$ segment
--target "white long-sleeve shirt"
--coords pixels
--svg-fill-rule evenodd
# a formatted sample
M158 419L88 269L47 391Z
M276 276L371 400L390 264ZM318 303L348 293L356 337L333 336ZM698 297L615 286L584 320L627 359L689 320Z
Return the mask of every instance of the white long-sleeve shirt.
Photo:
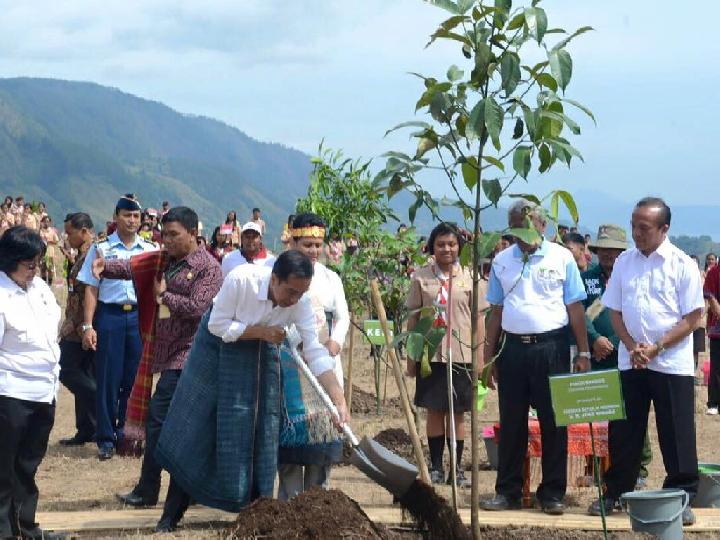
M271 267L246 264L236 268L227 275L219 293L215 298L208 325L209 331L226 342L236 341L245 331L248 326L283 326L295 325L302 339L304 357L313 374L317 376L335 367L335 360L330 357L326 348L319 342L313 309L309 298L305 294L297 304L287 307L274 306L268 295L272 271Z
M61 310L51 290L41 278L36 276L28 286L27 290L23 290L4 273L0 271L0 395L28 401L51 403L56 399L59 382L59 357L58 334L61 315Z
M344 343L350 324L350 316L342 282L338 274L317 261L314 265L314 275L309 289L308 294L315 295L321 300L324 310L333 313L333 327L329 337L342 347Z

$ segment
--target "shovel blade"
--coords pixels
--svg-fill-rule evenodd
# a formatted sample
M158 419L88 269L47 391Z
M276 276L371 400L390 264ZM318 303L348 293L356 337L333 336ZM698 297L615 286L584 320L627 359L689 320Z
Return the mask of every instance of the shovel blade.
M418 468L403 458L392 452L372 439L364 437L357 447L353 449L351 461L356 467L377 483L399 498L403 497L418 475Z

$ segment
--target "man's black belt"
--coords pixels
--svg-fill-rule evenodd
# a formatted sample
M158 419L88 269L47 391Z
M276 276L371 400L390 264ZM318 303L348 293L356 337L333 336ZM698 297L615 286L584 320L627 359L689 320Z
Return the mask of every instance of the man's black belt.
M108 309L112 311L120 311L126 313L132 312L137 310L137 304L128 304L130 303L120 304L100 302L104 308Z
M567 327L562 327L557 329L542 333L526 334L519 334L506 332L505 334L507 342L511 342L525 344L534 344L546 342L555 341L560 337L567 334Z

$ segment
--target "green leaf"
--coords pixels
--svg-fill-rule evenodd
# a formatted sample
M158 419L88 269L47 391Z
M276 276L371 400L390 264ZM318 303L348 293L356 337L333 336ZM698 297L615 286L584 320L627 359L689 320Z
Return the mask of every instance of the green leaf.
M592 112L587 107L576 101L571 99L566 98L562 98L562 101L570 104L582 111L592 119L595 124L596 124L595 118Z
M504 172L505 170L504 164L498 159L492 156L489 156L483 155L482 158L489 163L495 166Z
M480 258L485 258L492 254L497 244L501 237L501 233L497 232L483 234L480 239L478 249Z
M417 150L416 149L415 159L421 158L424 154L433 149L437 147L437 137L434 138L430 137L421 137L418 143Z
M507 52L503 54L501 62L501 76L502 80L501 85L507 96L511 95L515 90L520 80L521 76L519 57L514 52Z
M535 228L509 228L505 232L528 244L536 244L541 241L541 237Z
M427 345L427 353L430 360L434 359L438 349L441 345L446 333L446 329L443 327L432 327L428 332L425 337Z
M513 156L513 168L522 178L527 179L531 166L531 147L527 146L520 146L515 149Z
M546 13L542 8L534 7L525 9L525 19L529 32L536 40L540 44L547 30L547 25L548 23Z
M415 361L420 361L424 352L425 339L423 334L413 332L408 335L406 346L406 349L408 357Z
M483 191L493 205L497 207L497 204L502 194L502 188L498 179L490 179L486 180L482 180L482 185Z
M456 4L450 0L427 0L428 3L436 6L450 12L454 14L458 14L459 12L457 4Z
M413 224L416 216L417 210L422 206L424 199L422 191L417 194L415 202L409 207L408 211L408 215L410 223Z
M574 223L579 223L579 215L578 211L577 206L572 196L569 192L562 190L557 190L554 195L558 197L562 200L570 215Z
M558 87L557 82L553 76L547 73L541 73L534 77L535 79L540 85L548 88L554 92L556 92Z
M477 160L474 156L470 156L467 160L463 162L461 168L464 182L467 188L471 191L474 189L477 184L478 180L478 164Z
M543 173L549 169L552 163L552 156L550 148L544 143L539 146L539 154L540 164L538 169L540 173Z
M511 19L511 20L507 27L507 30L515 30L521 28L525 23L525 13L520 13Z
M478 43L476 49L475 66L477 71L486 74L487 70L492 58L492 52L489 46L485 43Z
M573 156L578 157L581 161L585 161L580 152L571 145L569 143L555 139L547 141L555 150L557 154L559 150L569 155L567 156ZM570 159L568 159L564 162L569 165Z
M552 74L560 87L564 92L570 81L572 73L572 59L569 53L564 49L552 50L549 54L549 62Z
M447 77L449 81L456 81L461 79L465 72L453 64L450 67L447 72Z
M525 104L521 104L522 109L526 127L531 139L535 140L535 136L536 126L535 116L532 110Z
M458 0L457 5L457 11L462 14L466 13L473 5L475 2L475 0Z
M481 137L485 130L485 100L481 100L473 107L465 129L468 141L481 138Z
M502 28L505 24L508 18L509 12L512 6L512 0L495 0L495 3L494 3L496 10L493 17L493 26L498 29Z
M572 132L576 135L580 135L581 131L579 125L566 115L562 114L561 116L564 122Z
M553 48L553 50L558 50L564 48L571 40L580 35L588 31L594 30L594 28L590 26L585 26L578 29L572 34L566 38L557 43Z
M462 249L459 258L460 265L464 267L470 267L472 264L472 242L466 242Z
M427 122L419 121L408 121L397 125L390 129L386 131L384 136L386 136L392 132L406 127L421 127L427 129L431 127Z
M541 203L540 199L536 196L532 194L511 194L507 196L510 198L521 198L534 203L539 206Z
M516 140L521 138L523 134L523 128L524 126L523 121L521 118L517 118L515 126L513 132L512 139Z
M556 223L557 223L559 219L558 217L559 213L558 204L558 198L557 193L553 193L552 198L551 196L549 215L550 219Z
M486 127L496 149L499 151L501 147L499 137L503 124L504 116L504 112L491 95L485 99L485 107L484 118Z

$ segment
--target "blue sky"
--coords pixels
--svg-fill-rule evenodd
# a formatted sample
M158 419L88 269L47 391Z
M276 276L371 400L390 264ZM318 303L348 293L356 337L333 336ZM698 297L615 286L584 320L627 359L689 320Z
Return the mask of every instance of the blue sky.
M342 148L349 156L371 158L391 149L411 151L414 145L403 135L382 138L386 129L414 117L414 104L421 91L420 81L406 73L412 70L443 78L448 65L462 62L456 46L423 47L446 13L419 0L311 0L291 2L275 0L133 0L100 2L85 0L65 2L0 0L0 76L37 76L92 81L165 103L179 111L218 118L261 140L279 142L313 153L322 137L330 147ZM715 99L720 80L720 40L715 29L720 16L720 2L708 0L687 4L645 0L623 1L548 0L543 3L551 25L573 29L588 24L596 28L571 44L575 72L567 94L589 106L597 114L598 126L582 121L583 133L575 142L587 163L531 179L530 189L542 194L556 187L599 191L628 202L650 193L665 196L671 204L720 205L720 190L715 189L718 122L720 117ZM444 191L442 183L431 178L428 186L439 195Z

